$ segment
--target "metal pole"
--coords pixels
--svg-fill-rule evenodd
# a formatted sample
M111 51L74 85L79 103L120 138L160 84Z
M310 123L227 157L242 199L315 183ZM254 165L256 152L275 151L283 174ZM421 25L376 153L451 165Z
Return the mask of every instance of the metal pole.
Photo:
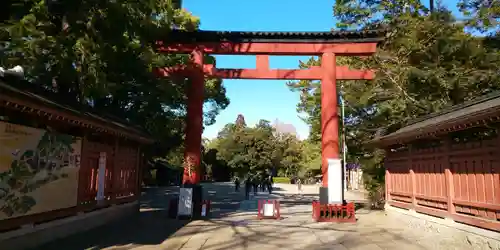
M345 123L345 103L343 97L343 85L341 85L341 99L340 97L341 103L341 107L342 127L342 146L343 162L342 160L343 168L343 176L344 190L347 190L347 180L346 161L346 137L345 132L346 134Z

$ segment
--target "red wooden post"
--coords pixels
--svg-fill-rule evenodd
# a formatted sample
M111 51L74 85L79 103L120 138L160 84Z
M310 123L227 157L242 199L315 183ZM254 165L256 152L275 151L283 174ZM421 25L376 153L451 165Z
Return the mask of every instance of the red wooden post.
M411 182L410 184L411 186L411 190L412 206L413 210L416 210L417 205L416 192L417 194L416 177L413 167L413 155L414 151L412 149L412 145L410 142L408 145L408 152L409 170Z
M269 56L267 55L257 55L256 58L256 70L264 70L268 71L269 69Z
M445 135L443 139L443 155L442 162L445 174L446 189L447 201L447 210L449 214L450 219L454 213L455 215L455 207L453 203L454 193L454 186L453 175L451 171L451 165L449 159L450 149L451 151L450 145L451 141L449 135Z
M386 191L385 189L386 195L386 201L391 201L391 192L392 188L391 181L391 175L390 170L391 169L387 168L387 164L383 164L386 166L385 177L385 181Z
M140 197L142 188L142 179L143 167L144 167L142 154L141 150L141 146L138 145L137 148L137 156L136 171L135 176L137 179L135 180L135 184L134 195Z
M321 120L322 142L322 175L323 187L328 187L328 159L339 159L338 122L338 113L336 81L336 57L334 53L324 53L321 59L321 64L323 73L323 77L321 81ZM330 180L333 181L343 181L341 180Z
M78 180L77 204L78 211L83 210L83 202L87 201L88 185L89 179L91 178L89 168L91 168L89 161L90 152L87 149L88 145L88 136L86 132L82 138L81 145L80 166L78 172L79 177Z
M111 203L114 204L118 193L120 192L118 185L120 180L119 178L120 174L120 170L119 157L121 157L119 154L119 139L115 137L115 141L113 151L113 166L111 174L112 181L111 186Z
M186 128L185 150L184 157L185 164L184 168L183 183L198 184L200 181L200 174L201 148L203 125L203 113L204 91L203 59L203 51L195 49L192 53L192 58L193 68L191 71L192 75L190 75L190 83L187 94L188 98Z

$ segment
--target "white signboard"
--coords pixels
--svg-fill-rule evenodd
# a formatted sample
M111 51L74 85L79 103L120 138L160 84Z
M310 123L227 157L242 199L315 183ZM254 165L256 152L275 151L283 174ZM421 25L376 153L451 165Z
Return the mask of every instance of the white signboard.
M341 161L340 159L328 159L328 204L343 204L343 173Z
M178 212L178 216L192 216L193 208L192 199L193 189L191 188L180 188L179 195Z
M106 152L100 152L99 159L99 164L97 180L98 181L97 192L96 200L99 201L105 200L104 199L105 180L106 164Z
M266 217L273 217L274 215L274 204L272 203L266 203L265 205L264 203L263 210L263 215Z

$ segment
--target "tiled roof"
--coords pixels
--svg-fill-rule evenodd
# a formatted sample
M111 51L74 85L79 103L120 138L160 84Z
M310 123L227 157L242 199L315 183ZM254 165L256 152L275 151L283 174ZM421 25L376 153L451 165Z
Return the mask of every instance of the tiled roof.
M203 30L193 31L173 30L168 33L163 41L166 42L181 42L185 43L194 42L305 42L343 42L347 41L358 42L377 42L382 41L386 32L385 30L346 31L316 32L264 32L254 31L250 32L240 31L213 31Z
M480 104L483 104L484 108L488 108L488 105L484 106L484 103L488 104L492 104L491 101L497 105L500 103L500 92L495 91L495 92L490 93L471 100L463 103L451 106L440 111L423 116L411 121L406 124L408 126L428 120L433 118L440 119L438 118L444 116L447 114L459 111L462 115L466 115L470 113L475 109L470 107L472 106L476 107Z
M390 141L414 136L426 133L430 133L445 129L454 124L460 123L461 121L472 120L476 118L481 119L485 117L492 117L500 114L500 92L494 92L461 104L452 106L441 111L424 116L409 122L407 125L392 133L376 138L371 142L375 143L378 141Z
M62 98L57 96L53 93L43 89L38 85L33 84L26 81L12 80L0 77L0 102L2 99L2 95L16 98L20 100L24 100L29 103L33 103L34 107L42 106L68 114L74 115L78 117L83 121L93 121L99 124L105 124L124 133L129 133L150 140L150 136L141 128L131 124L123 119L99 112L95 111L92 107L73 102L67 98Z

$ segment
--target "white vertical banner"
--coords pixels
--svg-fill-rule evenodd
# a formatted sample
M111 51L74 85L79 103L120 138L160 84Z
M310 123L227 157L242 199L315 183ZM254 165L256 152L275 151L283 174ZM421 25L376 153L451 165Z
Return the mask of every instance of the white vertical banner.
M328 204L343 204L343 171L342 164L340 159L328 159Z
M99 159L99 164L97 180L98 182L97 189L97 193L96 200L98 201L102 201L104 198L105 181L106 163L106 152L100 152Z

